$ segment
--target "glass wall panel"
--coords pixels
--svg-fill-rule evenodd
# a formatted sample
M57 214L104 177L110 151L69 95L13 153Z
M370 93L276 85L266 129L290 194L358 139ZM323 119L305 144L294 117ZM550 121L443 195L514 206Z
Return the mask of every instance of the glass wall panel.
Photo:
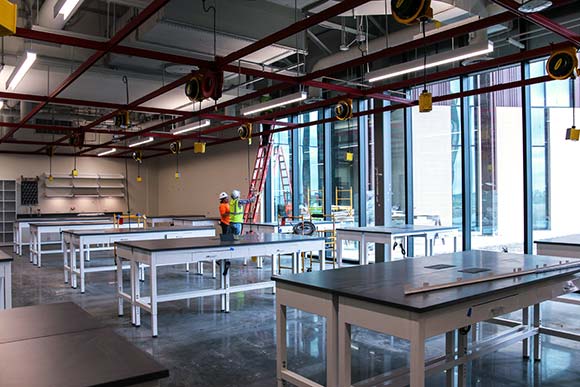
M292 135L292 131L281 131L273 134L272 140L273 146L272 155L270 161L270 170L271 192L272 214L271 219L275 222L279 216L288 216L292 215L292 183L291 179L292 175L292 159L293 153L291 147ZM284 122L288 122L287 118L279 120Z
M324 205L325 201L324 192L324 134L323 125L313 125L297 129L295 132L298 137L298 149L296 154L299 173L297 174L298 180L294 186L298 191L299 207L300 213L309 213L312 215L320 215L324 214ZM304 123L320 120L320 111L317 110L298 116L298 123Z
M332 177L332 189L333 195L332 208L332 212L340 218L343 224L349 224L358 225L359 215L360 208L358 208L359 198L359 147L358 124L357 119L352 119L345 121L337 121L333 123L331 147Z
M471 151L472 161L471 167L472 235L472 248L499 251L506 249L511 252L523 252L523 145L521 89L515 88L491 93L485 93L466 98L468 113L467 125L472 137ZM470 76L467 80L469 90L478 89L519 80L521 76L519 65Z
M393 224L405 224L406 199L405 156L405 109L399 109L394 111L390 112L391 153L391 168L392 212L392 220ZM388 123L385 119L387 125Z
M434 103L432 111L427 113L420 113L418 107L411 108L411 118L409 123L412 132L414 224L432 225L455 226L460 229L462 225L462 197L461 130L461 110L459 98L447 101ZM460 81L456 79L430 85L427 88L434 97L460 92ZM439 253L453 251L454 246L453 241L435 240L434 252ZM424 240L416 237L415 244L415 255L421 255L425 251ZM417 100L424 87L419 87L411 90L411 100ZM462 246L460 237L456 246Z
M574 204L574 194L580 190L580 180L574 176L574 166L580 164L580 144L577 142L565 140L566 129L571 127L573 123L572 92L574 87L571 80L559 80L529 86L530 94L534 97L531 104L532 150L533 221L533 236L535 240L578 233L578 220L580 216L580 207ZM530 77L536 77L546 75L545 68L545 60L540 60L530 64ZM580 96L580 81L576 78L575 83L576 101ZM576 116L580 118L580 109L576 108Z

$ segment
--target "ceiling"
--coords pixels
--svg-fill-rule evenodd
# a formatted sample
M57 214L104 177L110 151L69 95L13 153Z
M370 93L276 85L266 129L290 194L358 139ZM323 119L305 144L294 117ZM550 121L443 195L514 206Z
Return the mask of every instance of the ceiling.
M202 138L210 144L231 141L240 122L261 120L241 116L240 108L255 103L264 95L275 97L298 91L299 86L308 89L314 106L328 105L341 95L364 97L372 87L360 72L414 58L423 45L416 42L420 27L399 25L384 11L385 1L283 0L208 0L206 6L216 6L215 38L217 59L214 55L214 28L212 11L204 12L202 0L120 0L116 1L82 0L67 21L54 17L55 0L42 1L38 12L24 0L19 0L18 34L4 38L4 67L0 73L0 99L5 102L0 114L0 152L35 153L56 145L57 154L76 154L80 156L94 156L105 148L116 147L119 151L109 157L128 157L131 151L126 146L140 137L152 135L156 140L144 147L146 157L168 154L168 143L177 139L168 133L171 128L212 115L212 124ZM472 16L491 21L479 29L496 44L492 58L518 53L518 49L505 42L507 37L525 40L530 48L542 45L545 41L560 42L563 38L540 27L517 21L515 15L502 16L507 10L496 2L509 4L512 0L446 0L433 2L435 18L449 34L429 44L428 50L444 51L456 46L469 44L470 24L476 29L476 23L462 24ZM224 93L219 100L192 104L184 94L183 87L189 72L216 64L225 70ZM15 90L5 90L6 81L26 50L36 52L39 58ZM128 130L115 127L112 118L120 110L130 110L133 124ZM560 26L573 25L578 15L549 14ZM83 147L72 147L68 141L73 133L85 133ZM189 134L182 138L185 149L201 139ZM361 52L370 57L368 67L360 67ZM393 97L392 101L405 104L411 102ZM350 43L350 51L339 50L346 43ZM290 109L305 110L306 106L289 106ZM275 39L263 39L281 30ZM281 112L267 119L274 122ZM413 80L409 75L395 80Z

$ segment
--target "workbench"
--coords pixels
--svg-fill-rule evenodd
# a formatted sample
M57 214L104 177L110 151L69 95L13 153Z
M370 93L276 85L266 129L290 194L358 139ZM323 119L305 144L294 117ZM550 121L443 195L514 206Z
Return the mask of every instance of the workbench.
M22 307L0 312L0 386L52 386L67 387L90 386L150 386L159 385L159 380L169 376L169 371L150 356L104 326L77 305L70 303L63 303Z
M205 261L220 261L220 272L224 267L226 260L242 260L250 256L272 257L272 273L277 271L277 254L293 254L293 272L300 271L300 251L315 251L322 252L324 248L324 238L279 234L253 234L242 236L239 240L229 241L222 241L218 238L192 238L173 240L163 240L116 243L118 313L123 316L123 301L128 300L131 304L132 323L140 327L140 312L142 308L151 314L151 327L154 338L158 335L157 317L158 303L163 302L219 295L221 299L221 310L226 312L230 310L230 294L274 287L274 282L267 281L230 286L230 269L225 276L219 274L220 280L219 288L209 289L199 289L185 292L159 295L157 291L157 270L159 266L175 265ZM142 263L149 266L150 284L150 295L145 297L140 294L139 267ZM130 269L131 294L125 293L123 288L122 267L124 261L129 261ZM319 269L324 270L323 261Z
M22 248L25 242L30 243L29 228L30 223L60 223L67 222L74 223L101 220L111 220L113 216L75 216L73 217L39 217L21 218L14 221L13 226L13 251L19 255L22 255ZM47 241L42 243L50 244L59 243L55 242Z
M276 281L277 367L278 387L286 381L298 386L321 386L311 380L287 368L286 309L290 307L326 317L326 386L351 386L351 326L356 326L408 340L410 344L410 368L391 371L355 385L362 386L380 385L421 387L425 386L425 373L446 372L447 385L472 386L466 379L465 365L473 359L523 340L523 356L528 357L532 348L534 360L540 360L540 334L547 334L580 341L579 335L559 332L540 326L540 303L574 291L580 283L580 262L554 257L500 253L485 251L468 251L441 255L358 266L322 272L313 272L272 277ZM476 324L485 321L496 322L496 317L523 309L523 321L493 336L477 341ZM425 342L429 337L445 334L445 355L434 359L425 359ZM471 327L472 339L468 343L468 333ZM458 367L456 381L453 370ZM529 318L533 308L533 319Z
M0 251L0 310L6 309L10 309L12 306L12 282L11 269L13 258L8 254L1 250Z
M424 238L425 242L425 256L433 255L434 243L435 239L440 239L452 237L454 242L454 251L457 251L457 244L458 228L449 226L428 226L407 224L409 225L387 226L349 227L343 227L337 228L336 232L337 254L338 266L342 267L343 247L343 241L359 241L359 264L368 264L368 243L385 244L385 261L390 261L393 248L393 243L397 240L408 248L409 238L415 237Z
M220 218L193 217L178 217L173 219L173 224L176 226L212 226L217 228L219 225Z
M77 288L77 276L80 276L80 287L81 293L85 293L85 283L86 273L117 270L115 265L97 266L87 267L85 262L90 260L91 251L114 250L114 242L127 241L152 240L184 238L207 237L215 236L215 229L211 227L196 227L174 226L169 227L122 229L111 228L105 229L73 230L64 230L62 240L64 275L65 284L69 282L69 274L71 287ZM79 253L77 266L77 250Z
M301 223L298 219L289 223L287 222L283 225L279 223L275 222L243 223L243 232L246 233L246 232L277 233L292 234L294 225ZM306 220L315 224L317 232L332 231L333 229L333 221L318 221Z
M43 223L30 223L30 262L41 268L42 262L42 254L52 254L63 253L62 244L62 232L66 230L79 230L102 229L112 229L116 227L123 229L132 228L140 228L144 225L136 223L126 223L119 225L115 225L112 219L107 220L100 220L69 223L71 222ZM57 242L61 244L61 248L57 250L42 250L43 235L47 234L57 234L60 236Z
M155 227L156 227L157 224L161 224L172 225L175 223L173 222L175 218L206 218L202 215L161 215L159 216L151 216L146 219L148 226Z

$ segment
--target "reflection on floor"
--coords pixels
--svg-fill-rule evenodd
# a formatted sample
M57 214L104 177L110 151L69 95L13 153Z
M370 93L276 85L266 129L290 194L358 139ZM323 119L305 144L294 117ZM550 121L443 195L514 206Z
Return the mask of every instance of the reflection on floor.
M47 255L43 260L44 268L37 268L28 263L28 258L17 257L14 262L13 286L15 307L34 304L73 301L141 348L152 354L161 362L170 368L171 377L163 382L163 386L241 386L258 387L275 385L275 335L274 296L265 290L232 295L231 314L219 313L219 299L212 297L201 300L182 301L159 304L159 338L153 339L150 335L148 313L143 313L143 325L140 329L131 326L127 306L125 318L118 318L116 311L114 273L89 273L86 294L82 295L63 283L62 260L58 255ZM544 359L537 364L521 359L521 345L517 344L482 358L468 368L473 386L580 386L580 343L544 337L542 351ZM289 310L288 348L289 352L289 367L321 383L325 383L323 327L322 318L293 310ZM408 361L408 346L407 342L360 329L353 329L352 360L354 382L406 365ZM208 276L202 277L191 272L186 274L181 266L159 269L159 292L186 290L194 286L212 287L216 282ZM552 327L563 327L580 333L579 306L548 302L543 309L543 323ZM270 276L269 265L260 271L251 262L246 268L234 262L232 285L242 277L255 280ZM430 339L427 348L428 357L441 354L444 348L442 336ZM427 378L427 386L444 386L443 374ZM505 329L486 324L483 329L484 336ZM97 264L103 259L93 258L91 264Z

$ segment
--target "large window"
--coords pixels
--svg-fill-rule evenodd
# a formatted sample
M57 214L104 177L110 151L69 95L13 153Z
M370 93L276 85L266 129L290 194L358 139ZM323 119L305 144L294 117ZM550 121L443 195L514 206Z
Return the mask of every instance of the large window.
M471 137L471 202L472 206L471 217L472 248L500 251L506 249L511 252L523 252L523 142L521 88L514 88L491 93L485 93L467 98L468 114L468 127ZM478 89L519 80L521 76L519 65L471 76L467 80L467 90Z
M298 150L296 154L298 166L297 180L295 186L298 192L299 210L300 213L309 213L313 215L320 215L324 214L325 197L324 186L324 136L323 125L314 125L305 127L296 130ZM319 111L317 110L298 116L298 123L304 123L319 120Z
M566 129L571 127L573 123L572 93L574 88L571 80L559 80L529 86L531 104L532 152L533 221L534 239L540 239L578 233L578 218L580 218L580 207L574 204L573 194L580 190L580 180L575 177L574 166L580 164L580 152L579 143L565 140ZM530 77L536 77L545 75L545 60L530 63ZM575 91L577 102L579 97L580 82L576 79ZM580 118L580 109L576 108L576 116Z
M405 220L406 204L406 196L405 157L405 109L400 109L390 112L387 116L386 125L390 124L391 154L390 163L391 167L392 215L392 224L403 224L407 221Z
M411 116L409 124L412 129L413 185L414 224L453 226L461 228L462 222L462 187L461 142L461 110L459 98L447 101L434 103L431 112L421 113L418 107L411 108ZM460 81L456 79L427 86L434 97L460 92ZM415 238L415 252L424 252L423 239ZM453 243L446 243L438 248L438 252L453 251ZM419 87L412 90L411 95L412 100L418 99L424 87Z
M359 149L358 120L354 118L346 121L337 121L333 123L331 142L332 182L332 212L340 219L343 224L358 224L359 215L359 185L360 181L359 174Z

